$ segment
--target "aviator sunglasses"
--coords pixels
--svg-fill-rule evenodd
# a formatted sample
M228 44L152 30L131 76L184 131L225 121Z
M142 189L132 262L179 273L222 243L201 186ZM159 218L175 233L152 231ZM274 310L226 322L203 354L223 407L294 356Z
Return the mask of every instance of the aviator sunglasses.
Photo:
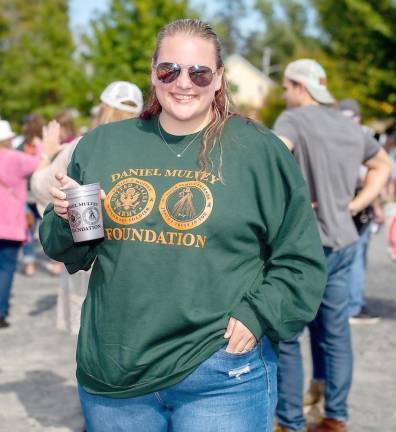
M196 85L200 87L205 87L209 85L212 81L215 73L209 67L200 65L194 65L188 66L175 63L168 62L164 62L158 64L155 68L158 80L162 82L167 84L172 82L176 80L180 75L183 68L187 68L189 77L192 82Z

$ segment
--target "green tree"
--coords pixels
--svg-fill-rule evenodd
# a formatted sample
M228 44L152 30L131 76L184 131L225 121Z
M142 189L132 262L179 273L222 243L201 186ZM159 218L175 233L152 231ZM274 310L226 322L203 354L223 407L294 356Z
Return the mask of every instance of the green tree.
M266 99L263 107L259 111L258 116L260 119L267 127L272 128L274 124L276 119L279 115L286 107L285 103L282 97L283 90L281 86L274 86L270 91Z
M73 41L68 25L68 15L67 0L42 0L38 3L27 0L15 0L11 2L6 0L0 0L0 107L2 116L14 122L18 122L24 114L35 112L50 116L64 106L78 106L81 102L82 95L81 90L84 83L83 76L73 57L74 49Z
M385 116L396 114L396 82L395 78L396 68L396 34L395 30L396 14L396 4L394 0L340 0L336 2L329 0L311 0L318 13L319 24L324 33L322 41L328 55L337 61L338 79L345 81L344 90L352 89L353 95L362 102L363 107L368 107L370 114ZM343 97L351 95L345 92Z
M176 19L189 17L191 15L188 9L188 0L113 0L109 11L92 23L92 36L84 36L87 47L85 58L88 65L92 98L96 100L105 86L115 80L128 80L136 83L146 94L150 84L149 76L150 72L151 58L155 45L156 37L161 28L167 23Z
M262 23L261 31L256 30L247 37L244 50L246 58L257 67L262 68L263 64L263 56L264 48L271 48L270 64L274 66L270 71L274 73L273 78L280 80L282 69L289 61L306 53L318 49L318 42L311 36L307 35L307 23L308 21L306 3L296 0L280 0L275 4L269 0L256 0L255 4L255 8L259 15Z
M245 0L235 0L231 1L225 0L217 0L216 5L216 12L212 19L210 20L222 43L222 47L225 55L230 55L240 51L243 47L245 37L241 28L241 22L247 15L247 8Z

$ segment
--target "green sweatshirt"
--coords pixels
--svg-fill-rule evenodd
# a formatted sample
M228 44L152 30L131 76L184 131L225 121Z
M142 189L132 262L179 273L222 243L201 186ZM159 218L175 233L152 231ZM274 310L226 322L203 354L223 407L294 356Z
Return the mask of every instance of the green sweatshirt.
M48 207L40 228L40 238L47 256L64 263L70 273L89 268L94 263L87 296L83 305L77 352L77 379L86 391L116 398L136 396L160 390L181 380L227 342L223 337L229 318L233 317L245 324L258 339L266 334L274 344L296 334L315 316L324 290L325 276L323 252L305 184L291 153L270 131L246 119L234 116L226 124L222 138L222 181L217 174L199 171L197 163L200 137L178 158L194 136L176 137L162 131L168 146L159 137L157 118L146 120L133 119L101 126L86 135L78 144L69 167L69 175L82 184L99 182L107 195L103 205L105 240L74 246L68 224ZM219 165L220 149L220 145L211 155L215 168Z

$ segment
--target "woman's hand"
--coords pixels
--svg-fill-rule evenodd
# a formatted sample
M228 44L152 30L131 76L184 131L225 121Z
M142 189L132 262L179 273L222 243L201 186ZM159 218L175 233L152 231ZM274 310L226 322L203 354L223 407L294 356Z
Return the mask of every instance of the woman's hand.
M60 140L60 124L55 120L53 120L48 123L48 125L43 127L42 133L43 139L42 137L43 150L46 155L51 158L62 148Z
M230 317L228 324L227 329L224 335L224 338L229 340L228 345L225 351L232 353L241 353L249 351L258 343L255 337L247 327L239 321L232 317Z
M59 173L55 175L60 184L60 187L52 187L50 190L50 194L52 198L52 201L54 205L54 212L63 219L68 220L67 209L70 203L66 199L66 193L62 189L74 188L80 186L76 181L64 174Z

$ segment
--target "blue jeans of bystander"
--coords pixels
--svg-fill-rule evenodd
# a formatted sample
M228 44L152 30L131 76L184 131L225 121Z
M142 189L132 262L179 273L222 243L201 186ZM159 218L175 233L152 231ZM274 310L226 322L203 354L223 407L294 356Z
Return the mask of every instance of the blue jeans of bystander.
M4 317L8 315L9 307L9 301L14 274L16 270L18 252L21 242L6 240L0 240L0 317Z
M367 267L367 255L368 247L371 235L371 230L369 226L361 235L357 243L357 247L355 257L352 266L350 276L349 314L349 316L354 316L360 313L364 305L364 294L365 278Z
M33 222L32 226L28 227L29 232L28 238L23 245L23 262L26 266L26 264L34 264L36 260L35 245L36 242L34 237L37 225L41 219L37 209L36 204L32 203L27 203L26 206L25 211L30 213Z
M271 432L276 400L276 357L268 339L264 337L252 351L242 354L232 354L221 349L204 362L188 376L179 383L163 390L142 396L124 399L117 399L90 394L79 386L79 395L88 432L128 431L162 432L216 432L220 431L235 432Z
M348 318L349 282L351 267L356 251L356 243L340 250L335 251L329 248L324 247L328 277L323 299L316 317L309 325L313 358L318 361L313 361L313 376L317 379L326 379L325 396L325 416L342 421L347 420L347 400L352 380L352 348ZM303 404L303 367L300 349L299 336L280 344L280 352L278 378L278 384L279 396L277 408L277 414L280 424L292 430L299 430L304 427Z

